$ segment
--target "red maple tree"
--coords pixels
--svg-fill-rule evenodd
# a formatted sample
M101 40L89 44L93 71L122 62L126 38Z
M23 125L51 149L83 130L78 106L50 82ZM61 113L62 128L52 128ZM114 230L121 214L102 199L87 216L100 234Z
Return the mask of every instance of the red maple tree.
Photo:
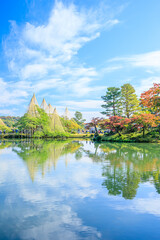
M155 114L147 113L140 113L142 114L134 115L131 119L132 124L134 124L134 127L141 128L143 129L143 138L145 135L145 130L149 127L156 127L159 123L159 119L160 121L159 117L154 115Z
M141 100L140 98L141 102L142 106L143 106L149 109L152 113L156 114L160 113L160 84L153 83L155 84L153 84L154 86L147 91L141 94Z
M129 123L131 122L131 119L127 118L126 118L119 116L115 115L117 116L112 116L108 119L103 121L101 124L108 129L109 129L114 132L116 132L120 135L122 134L120 133L122 130L127 128Z

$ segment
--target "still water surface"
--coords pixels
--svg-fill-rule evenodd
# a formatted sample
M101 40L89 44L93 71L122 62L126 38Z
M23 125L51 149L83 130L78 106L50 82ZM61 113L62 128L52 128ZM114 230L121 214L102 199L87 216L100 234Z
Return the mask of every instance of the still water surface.
M27 239L46 240L50 239L61 240L75 240L84 239L95 240L102 239L106 240L121 239L145 240L160 239L160 152L158 144L129 144L111 143L95 144L88 141L65 141L61 142L45 141L37 141L31 142L21 141L13 142L0 142L0 239Z

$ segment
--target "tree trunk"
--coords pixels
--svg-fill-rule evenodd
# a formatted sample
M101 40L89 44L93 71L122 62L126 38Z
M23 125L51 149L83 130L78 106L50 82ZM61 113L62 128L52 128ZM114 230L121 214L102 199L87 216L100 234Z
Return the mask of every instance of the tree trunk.
M99 135L98 132L96 125L95 126L95 135L98 136Z
M123 136L122 135L118 129L117 130L117 134L118 132L119 136Z
M145 128L143 126L143 139L145 135Z
M112 101L113 105L113 116L117 115L116 114L115 107L115 101L113 97L113 103Z

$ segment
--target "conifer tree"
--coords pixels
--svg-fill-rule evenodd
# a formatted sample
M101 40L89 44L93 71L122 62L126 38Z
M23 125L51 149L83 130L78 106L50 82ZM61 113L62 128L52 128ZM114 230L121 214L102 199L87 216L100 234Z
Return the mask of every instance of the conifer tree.
M110 116L122 115L121 114L121 106L120 99L121 93L120 88L112 87L108 87L110 88L107 88L106 94L107 95L100 97L104 100L105 104L101 105L104 109L104 111L100 113Z
M131 115L140 110L139 104L139 100L137 99L137 95L135 94L135 90L133 86L130 84L128 83L121 86L121 102L123 110L124 115L128 118L132 117L131 116Z
M76 111L75 114L74 120L76 121L78 125L82 126L83 124L86 120L87 119L83 119L82 113L78 111Z

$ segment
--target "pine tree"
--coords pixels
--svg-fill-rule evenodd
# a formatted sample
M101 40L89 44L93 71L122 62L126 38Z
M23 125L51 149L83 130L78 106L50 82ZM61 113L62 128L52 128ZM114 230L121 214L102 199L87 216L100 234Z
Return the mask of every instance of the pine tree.
M101 105L105 110L102 112L100 113L110 116L121 115L121 105L120 101L121 93L120 88L112 87L111 87L107 88L107 90L106 94L107 95L100 97L104 100L105 104Z
M132 85L128 83L129 84L124 84L121 88L121 101L124 115L128 118L130 118L132 114L140 110L139 104L139 100L137 99L137 95L135 94L135 90L133 86Z

